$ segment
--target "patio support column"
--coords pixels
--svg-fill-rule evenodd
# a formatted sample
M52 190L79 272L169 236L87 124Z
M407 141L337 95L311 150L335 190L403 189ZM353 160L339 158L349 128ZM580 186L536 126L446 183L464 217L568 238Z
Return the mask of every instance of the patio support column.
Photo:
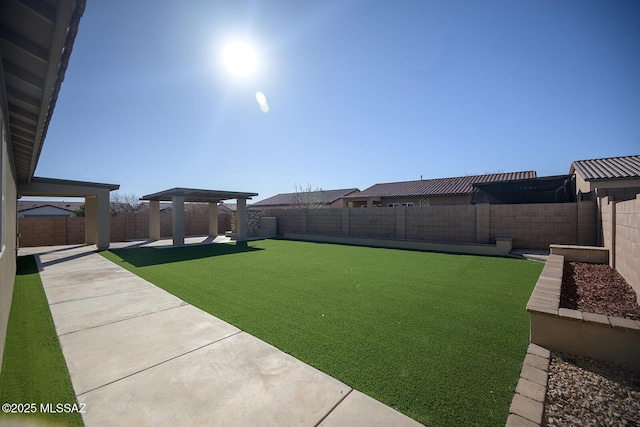
M160 202L153 200L149 202L149 239L155 241L160 239Z
M97 245L98 250L105 250L109 248L110 244L110 220L111 216L110 207L110 190L99 191L97 195L97 210L98 218L97 222L98 227L97 236L98 234Z
M85 197L85 241L89 244L95 244L99 250L104 250L109 248L110 244L110 213L109 198L110 194L109 190L98 191L95 196Z
M96 196L85 196L85 244L97 244L98 240L98 236L97 233L98 229L97 222L98 218L97 209L98 205Z
M218 206L217 202L210 202L208 207L209 223L209 236L216 237L218 234Z
M172 196L172 208L173 212L172 219L172 223L173 245L178 246L184 245L185 230L184 219L184 208L185 196Z
M246 199L237 199L236 222L236 227L237 241L242 241L247 239L247 216Z

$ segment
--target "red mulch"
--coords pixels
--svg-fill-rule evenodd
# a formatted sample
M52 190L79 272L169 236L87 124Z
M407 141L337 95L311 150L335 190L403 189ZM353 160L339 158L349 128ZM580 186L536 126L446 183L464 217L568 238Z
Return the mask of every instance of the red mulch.
M622 317L634 320L640 320L640 307L636 301L636 294L616 270L604 264L596 264L577 262L565 262L561 292L560 307L611 316Z

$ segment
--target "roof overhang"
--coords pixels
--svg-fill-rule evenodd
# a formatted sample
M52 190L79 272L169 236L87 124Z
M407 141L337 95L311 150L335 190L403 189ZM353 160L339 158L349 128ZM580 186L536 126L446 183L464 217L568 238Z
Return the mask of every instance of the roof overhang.
M250 199L258 195L258 193L242 192L200 189L182 188L174 188L141 197L140 200L153 201L172 201L173 197L184 197L186 202L213 202L217 203L225 200L234 199Z
M67 67L80 20L85 8L85 0L1 0L0 8L0 101L9 133L8 137L10 154L13 158L18 183L29 183L33 177Z
M19 183L17 187L18 197L27 196L50 197L92 197L101 192L118 190L120 186L116 184L111 184L68 180L47 178L33 177L29 183Z

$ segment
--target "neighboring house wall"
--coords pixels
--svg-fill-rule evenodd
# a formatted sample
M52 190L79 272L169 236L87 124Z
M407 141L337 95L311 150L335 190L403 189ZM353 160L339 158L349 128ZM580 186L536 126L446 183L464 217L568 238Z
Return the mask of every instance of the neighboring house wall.
M603 199L600 207L601 213L603 238L604 246L610 250L610 263L624 278L636 293L638 304L640 301L640 194L637 194L635 199L621 202L611 201L608 197Z
M608 195L616 195L623 198L632 199L640 187L640 178L636 179L631 178L621 179L605 179L585 181L583 177L578 173L576 173L576 191L586 193L595 190L598 197L604 197Z
M0 235L0 367L2 363L9 314L11 306L16 269L16 225L17 203L16 178L9 158L7 133L4 127L4 113L0 107ZM1 107L6 104L0 103Z
M385 207L390 207L390 205L399 206L409 206L418 207L431 206L470 205L471 201L471 194L464 194L462 195L432 196L416 197L381 197L379 201L374 202L374 206ZM354 202L349 202L352 206L350 207L367 207L367 201L356 201Z
M278 234L301 233L391 238L449 242L490 243L498 237L512 237L514 248L546 249L553 243L564 244L595 245L597 240L596 229L597 207L594 201L560 204L494 205L483 204L460 206L398 207L391 208L322 210L316 209L284 210L266 210L265 216L277 216Z
M471 198L469 194L465 194L463 195L435 196L431 196L411 198L382 198L380 204L384 207L388 207L388 204L393 203L413 203L415 207L432 206L466 205L470 205Z

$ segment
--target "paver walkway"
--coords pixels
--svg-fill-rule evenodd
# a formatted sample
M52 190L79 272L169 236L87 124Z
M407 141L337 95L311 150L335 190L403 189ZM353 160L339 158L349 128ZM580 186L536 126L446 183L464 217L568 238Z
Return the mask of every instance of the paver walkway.
M76 246L30 248L20 249L20 255L37 254L43 284L78 402L86 404L84 418L86 426L187 426L196 425L221 426L419 426L417 422L227 323L183 301L107 260L95 252L95 246Z

